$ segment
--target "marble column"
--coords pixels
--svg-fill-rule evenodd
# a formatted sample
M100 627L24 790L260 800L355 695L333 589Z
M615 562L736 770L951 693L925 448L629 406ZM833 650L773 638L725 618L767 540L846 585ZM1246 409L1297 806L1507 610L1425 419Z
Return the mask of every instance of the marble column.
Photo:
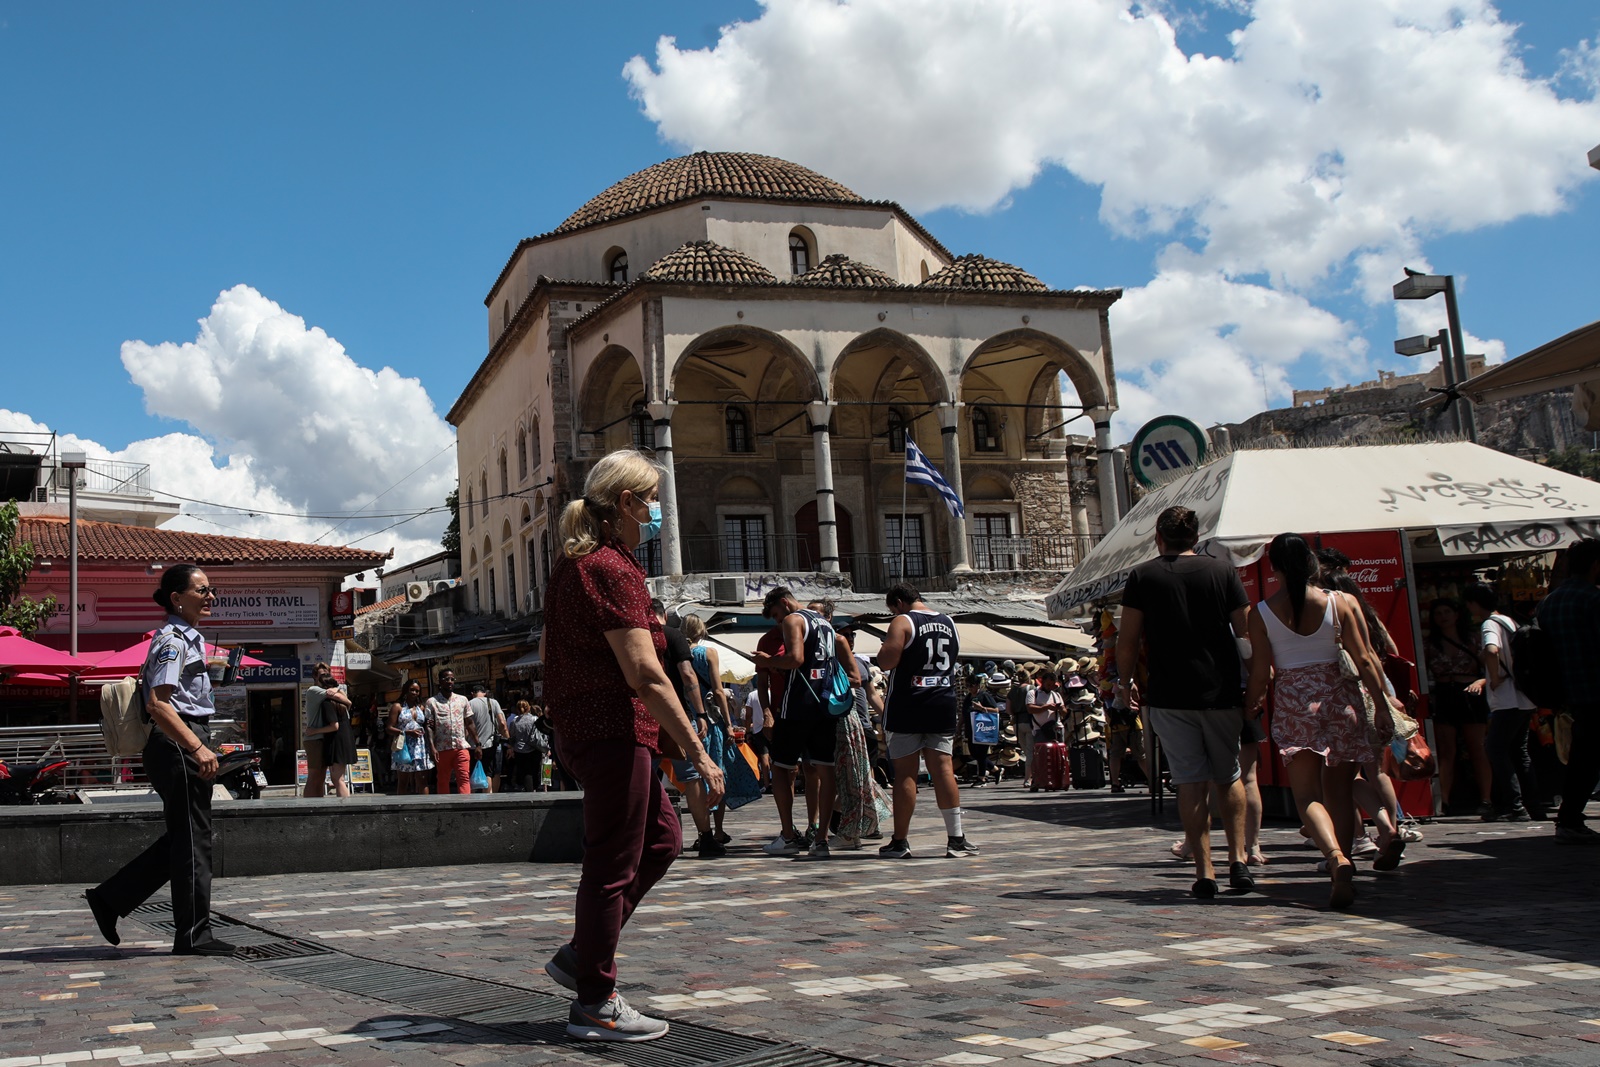
M830 422L836 406L833 402L818 401L808 405L809 422L813 438L816 492L818 539L820 558L817 562L817 570L826 573L840 573L841 566L831 454Z
M938 409L944 453L943 475L965 504L960 452L961 411L965 406L963 402L957 401L939 405ZM967 524L964 515L950 515L950 562L952 571L971 571L968 556ZM938 506L947 507L941 498Z
M662 513L662 564L665 575L680 577L683 573L680 527L675 480L675 471L671 432L671 421L676 402L650 402L648 411L654 421L655 455L663 470L659 488L659 497Z
M1096 408L1089 412L1094 424L1097 455L1097 467L1096 476L1100 498L1102 535L1109 533L1121 515L1116 482L1116 468L1112 457L1111 419L1114 409Z

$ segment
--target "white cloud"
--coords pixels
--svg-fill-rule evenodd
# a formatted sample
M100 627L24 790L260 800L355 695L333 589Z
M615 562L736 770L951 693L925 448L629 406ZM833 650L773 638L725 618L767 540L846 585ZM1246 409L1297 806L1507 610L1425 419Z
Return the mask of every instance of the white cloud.
M1593 49L1576 41L1559 84L1576 84L1584 97L1562 96L1557 83L1530 76L1519 59L1515 25L1502 21L1491 0L1262 0L1234 7L1248 19L1226 56L1185 55L1173 30L1174 4L1102 0L764 0L760 18L727 26L710 49L680 49L670 37L659 40L654 63L637 56L623 70L633 92L664 138L682 147L764 151L812 166L871 196L899 199L914 208L994 209L1047 166L1058 165L1101 190L1101 220L1121 235L1169 238L1152 292L1182 290L1187 283L1162 284L1170 271L1233 280L1262 277L1280 293L1315 293L1346 287L1374 306L1385 306L1401 264L1421 265L1427 237L1561 211L1578 183L1593 177L1584 159L1600 125ZM1169 375L1210 347L1189 344L1193 357L1142 349L1138 332L1114 336L1120 363L1162 365ZM1254 353L1278 368L1294 361L1299 330L1329 326L1301 306L1282 349ZM1404 304L1394 312L1403 325L1444 312ZM1203 333L1228 316L1195 319ZM1177 388L1146 380L1157 395Z
M60 448L150 465L153 488L206 503L188 503L167 528L395 550L398 563L433 552L448 517L435 513L383 532L401 515L441 505L455 481L453 435L418 380L402 377L389 368L373 371L356 363L335 339L242 284L220 294L192 342L124 342L121 358L151 413L184 423L197 433L175 432L133 442L118 451L58 427ZM21 413L0 409L0 431L48 432L50 428ZM368 505L366 513L391 517L357 518L329 532L341 520L324 516L349 514Z

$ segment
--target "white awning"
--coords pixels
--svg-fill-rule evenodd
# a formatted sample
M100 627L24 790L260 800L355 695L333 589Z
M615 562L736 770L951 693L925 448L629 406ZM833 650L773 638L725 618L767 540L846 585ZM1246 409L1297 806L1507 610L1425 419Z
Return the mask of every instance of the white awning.
M1064 618L1084 604L1117 594L1131 568L1155 556L1154 521L1168 506L1183 505L1197 512L1203 551L1224 555L1239 566L1257 560L1269 540L1281 532L1323 533L1386 530L1478 529L1486 524L1513 529L1539 525L1595 536L1600 525L1600 484L1468 442L1431 442L1400 445L1238 451L1163 485L1146 495L1051 593L1046 602L1052 618ZM1477 553L1485 555L1540 550L1490 533Z
M533 668L543 663L538 651L534 650L513 661L505 666L504 671L508 677L522 677L530 673Z
M721 680L726 684L747 684L753 678L756 671L755 664L741 651L717 638L708 638L702 643L715 648L720 669Z
M722 645L739 652L748 657L756 651L756 646L765 631L735 629L718 631L708 634L708 638Z
M1064 644L1083 651L1094 651L1095 639L1085 634L1076 626L1000 623L992 624L1003 633L1018 636L1021 640L1035 639L1054 644Z

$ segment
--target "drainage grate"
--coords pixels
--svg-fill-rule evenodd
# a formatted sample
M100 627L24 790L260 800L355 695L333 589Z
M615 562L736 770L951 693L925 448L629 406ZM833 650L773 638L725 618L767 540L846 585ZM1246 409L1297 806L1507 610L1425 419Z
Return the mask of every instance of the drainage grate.
M639 1044L607 1043L600 1046L575 1042L566 1034L567 998L505 984L403 964L364 958L214 913L211 921L241 950L234 958L263 968L275 976L403 1006L431 1015L448 1017L496 1031L529 1044L558 1045L630 1067L875 1067L871 1061L836 1055L811 1048L732 1033L675 1019L668 1034L657 1040ZM136 908L130 916L149 926L172 932L171 903L149 903Z

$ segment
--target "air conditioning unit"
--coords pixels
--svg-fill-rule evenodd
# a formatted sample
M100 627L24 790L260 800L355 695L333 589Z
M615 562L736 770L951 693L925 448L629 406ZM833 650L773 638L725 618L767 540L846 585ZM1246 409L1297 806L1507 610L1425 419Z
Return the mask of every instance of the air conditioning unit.
M427 630L430 635L440 635L454 632L454 614L451 608L429 609L426 614Z
M453 589L462 583L457 579L445 579L431 581L431 590L436 593Z
M715 605L743 605L746 601L744 575L714 576L709 579L709 588L708 603Z
M405 590L408 603L416 603L427 599L433 592L432 584L424 581L407 582Z

